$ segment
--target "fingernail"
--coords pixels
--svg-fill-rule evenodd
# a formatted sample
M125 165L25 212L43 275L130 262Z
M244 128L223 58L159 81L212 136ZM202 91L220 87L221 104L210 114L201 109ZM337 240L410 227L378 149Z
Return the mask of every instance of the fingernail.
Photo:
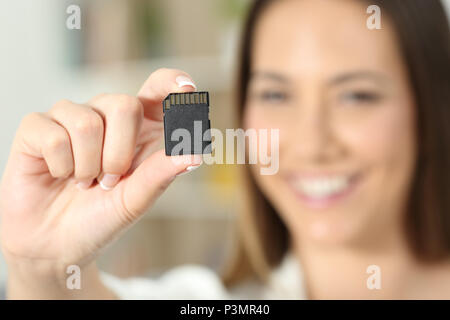
M176 82L180 88L184 86L190 86L194 88L195 89L197 89L196 85L193 83L191 79L185 76L179 76L176 78Z
M99 183L102 189L107 190L111 190L117 184L120 179L120 175L114 174L104 174L104 175Z
M197 164L199 165L189 166L182 172L176 175L179 176L189 173L190 172L191 172L196 169L200 167L201 165L202 164Z
M190 166L185 169L188 171L192 171L200 167L202 165L200 164L201 165Z
M82 190L88 189L91 185L93 181L93 179L88 179L90 180L80 181L75 185L80 189L84 189Z

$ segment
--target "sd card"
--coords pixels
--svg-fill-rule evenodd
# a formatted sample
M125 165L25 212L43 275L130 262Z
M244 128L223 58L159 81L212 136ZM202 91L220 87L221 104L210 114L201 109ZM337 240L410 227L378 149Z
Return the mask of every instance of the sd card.
M209 113L209 92L192 92L190 93L171 93L163 100L164 124L165 152L167 156L183 155L188 154L206 154L211 153L211 139Z

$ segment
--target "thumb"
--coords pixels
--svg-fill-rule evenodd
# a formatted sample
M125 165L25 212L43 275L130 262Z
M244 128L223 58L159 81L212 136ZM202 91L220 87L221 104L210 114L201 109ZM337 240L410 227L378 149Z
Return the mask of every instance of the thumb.
M124 206L130 215L132 220L139 217L143 213L144 213L165 190L175 178L179 174L189 171L202 164L202 155L166 156L163 149L154 153L139 165L133 173L126 179L122 197Z

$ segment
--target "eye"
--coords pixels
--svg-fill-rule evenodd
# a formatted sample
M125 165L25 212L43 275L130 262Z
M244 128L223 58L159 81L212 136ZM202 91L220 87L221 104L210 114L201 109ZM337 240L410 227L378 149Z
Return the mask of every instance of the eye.
M260 91L255 93L255 98L259 101L263 103L270 104L279 104L287 101L289 97L288 96L285 92L278 90L262 90Z
M356 104L369 104L377 102L381 99L381 96L377 93L375 92L359 90L360 91L351 91L343 93L340 97L340 100L345 103Z

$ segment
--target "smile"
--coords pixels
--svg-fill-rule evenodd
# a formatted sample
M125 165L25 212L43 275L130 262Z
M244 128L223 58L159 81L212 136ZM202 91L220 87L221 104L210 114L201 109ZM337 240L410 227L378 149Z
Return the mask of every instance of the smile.
M353 191L359 180L360 176L356 174L350 175L339 174L335 175L318 175L310 176L294 175L289 178L288 181L291 188L299 199L307 206L315 208L324 208L332 206L349 195Z

